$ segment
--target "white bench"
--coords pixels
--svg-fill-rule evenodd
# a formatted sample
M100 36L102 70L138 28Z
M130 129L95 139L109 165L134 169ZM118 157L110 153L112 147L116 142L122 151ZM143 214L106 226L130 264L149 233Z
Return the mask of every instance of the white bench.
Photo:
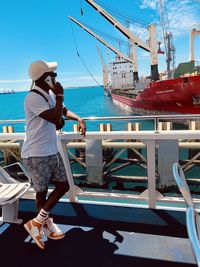
M10 176L6 170L2 167L0 165L0 207L2 207L2 217L0 217L0 223L4 222L15 223L22 223L22 220L18 219L18 213L19 199L27 192L30 187L31 183L30 178L27 172L21 163L18 163L25 174L27 178L27 182L22 182L18 181Z
M186 223L188 235L192 250L198 266L200 267L200 219L197 207L196 208L194 204L192 198L184 173L182 169L178 163L174 163L173 166L173 174L179 189L185 201L187 206L186 213Z

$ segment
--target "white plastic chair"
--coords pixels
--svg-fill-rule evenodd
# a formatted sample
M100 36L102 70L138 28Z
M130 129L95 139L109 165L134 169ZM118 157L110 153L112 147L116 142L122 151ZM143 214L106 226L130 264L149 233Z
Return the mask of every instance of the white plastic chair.
M186 225L189 239L194 256L196 260L197 265L200 267L200 226L198 210L196 208L193 202L189 187L185 178L184 172L183 171L181 167L178 163L174 163L173 166L173 174L179 189L185 201L187 206L186 213Z
M2 217L0 217L0 222L21 223L22 221L23 220L18 219L18 212L19 200L29 189L31 185L31 181L29 176L27 172L21 163L17 163L19 165L25 174L27 178L27 182L22 182L18 181L10 176L8 172L2 167L0 165L0 205L2 208Z

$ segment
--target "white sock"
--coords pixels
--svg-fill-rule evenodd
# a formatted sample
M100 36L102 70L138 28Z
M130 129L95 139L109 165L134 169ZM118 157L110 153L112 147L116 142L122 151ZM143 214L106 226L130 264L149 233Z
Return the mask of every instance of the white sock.
M36 218L36 220L42 223L49 218L49 212L48 212L43 209L41 209Z

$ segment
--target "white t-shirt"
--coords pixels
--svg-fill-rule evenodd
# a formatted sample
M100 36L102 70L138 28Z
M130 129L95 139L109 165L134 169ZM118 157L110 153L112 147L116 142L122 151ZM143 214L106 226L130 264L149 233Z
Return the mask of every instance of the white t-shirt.
M50 95L37 86L34 86L34 88L42 93L48 100L48 102L40 95L34 92L31 92L26 96L24 106L25 110L26 122L26 133L22 148L21 155L22 158L37 157L48 156L56 154L58 151L57 143L56 128L54 124L43 119L38 115L45 111L56 106Z
M51 98L53 100L54 106L56 103L56 95L52 92L54 91L49 90L49 94ZM67 109L65 105L64 104L63 102L63 108L66 108Z

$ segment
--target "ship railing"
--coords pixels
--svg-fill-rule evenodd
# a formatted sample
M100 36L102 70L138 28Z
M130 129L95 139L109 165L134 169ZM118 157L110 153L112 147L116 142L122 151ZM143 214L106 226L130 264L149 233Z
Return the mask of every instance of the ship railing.
M88 131L85 138L77 132L67 132L63 131L57 134L58 138L59 150L63 157L70 185L70 190L66 199L62 201L81 202L85 202L97 204L101 203L114 205L135 206L140 207L174 209L185 209L184 202L181 196L174 196L167 195L157 188L158 175L165 178L165 185L169 184L174 186L175 183L172 172L172 167L173 163L179 161L179 151L180 147L187 148L191 146L195 149L200 149L200 130L188 130L184 129L180 130L159 130L158 124L162 121L178 121L183 120L184 124L187 121L198 121L200 116L196 115L179 116L175 115L168 116L162 115L158 116L131 116L109 117L95 117L85 118L86 121L123 121L153 120L155 123L154 129L149 130L129 131L120 130L114 131ZM146 149L146 177L147 189L138 193L128 191L116 190L99 190L98 186L95 190L90 188L86 190L75 184L72 168L67 150L73 147L72 140L75 140L84 142L85 152L85 161L86 173L90 178L90 183L101 182L98 176L102 174L104 162L102 162L102 145L108 140L116 146L118 141L121 147L135 144L135 140L139 141L138 147ZM18 141L21 146L25 136L25 132L15 132L11 133L0 133L0 144L8 141ZM24 120L2 120L0 123L24 123ZM199 151L193 161L189 163L194 165L199 156ZM194 202L199 204L198 196L194 198ZM122 140L129 140L128 144ZM189 142L183 143L184 139ZM29 191L31 195L34 192ZM133 140L133 144L129 141ZM79 142L82 147L84 145ZM193 143L194 140L198 142Z

